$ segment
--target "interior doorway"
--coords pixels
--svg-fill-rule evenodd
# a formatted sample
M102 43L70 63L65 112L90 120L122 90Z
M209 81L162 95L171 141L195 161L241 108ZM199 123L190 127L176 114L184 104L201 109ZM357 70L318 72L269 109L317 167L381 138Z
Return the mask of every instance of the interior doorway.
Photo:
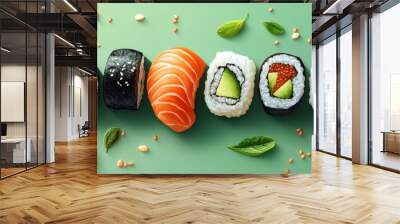
M78 67L57 66L55 70L55 131L55 140L56 144L68 144L68 142L82 139L96 134L97 126L97 79L96 75L82 68Z

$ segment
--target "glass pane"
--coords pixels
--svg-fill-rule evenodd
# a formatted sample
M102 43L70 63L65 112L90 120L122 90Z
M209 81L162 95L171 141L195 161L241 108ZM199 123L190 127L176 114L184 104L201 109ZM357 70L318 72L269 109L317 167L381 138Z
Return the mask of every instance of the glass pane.
M340 118L341 124L340 123L341 138L340 136L341 144L340 148L341 152L341 155L350 158L352 157L352 34L351 30L341 35L340 40L340 70L341 68L340 77Z
M371 86L372 90L371 103L372 112L371 110L372 163L393 169L400 170L400 108L398 95L400 95L400 70L398 56L400 49L400 44L396 36L397 32L392 28L397 26L398 21L400 21L400 5L397 5L392 8L380 14L374 15L371 21L372 31L372 56L372 62Z
M39 39L38 44L38 57L39 61L38 66L38 144L37 142L38 150L38 163L41 164L45 163L45 61L46 57L45 50L45 35L40 33L38 36Z
M26 131L25 108L26 74L26 34L21 32L22 33L1 33L1 44L4 50L1 51L1 109L2 134L1 145L1 168L2 177L8 176L25 170L26 161L30 162L30 150L26 151Z
M26 108L27 112L27 139L28 145L27 150L31 152L27 154L31 157L27 164L28 168L33 167L37 165L37 160L38 154L37 155L38 146L37 141L38 123L37 114L38 106L37 108L38 100L38 90L37 86L38 78L37 76L38 72L38 66L37 68L38 58L37 53L38 37L36 32L27 33L27 46L28 50L27 61L27 96L26 100L27 106Z
M318 51L318 149L332 153L336 153L336 41L333 36L332 40L326 43L319 46Z
M38 112L38 89L37 85L38 81L38 47L38 36L35 30L27 29L27 78L26 82L27 88L26 108L27 118L27 142L28 146L27 149L31 158L28 160L27 167L29 168L37 166L38 154L37 152L38 148L37 134L38 130L38 118L37 120ZM27 2L26 13L37 13L38 9L37 1L32 1ZM37 18L39 17L34 16L31 20L32 23L38 23Z

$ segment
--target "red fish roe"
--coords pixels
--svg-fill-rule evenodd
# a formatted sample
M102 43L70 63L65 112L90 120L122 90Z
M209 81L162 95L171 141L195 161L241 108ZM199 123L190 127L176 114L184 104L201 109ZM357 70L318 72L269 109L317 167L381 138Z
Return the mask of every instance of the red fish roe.
M295 67L291 65L280 63L273 63L269 68L269 73L274 73L272 72L278 73L278 75L275 86L274 86L272 91L274 92L277 90L284 84L289 80L293 79L297 74L297 71Z
M295 67L291 65L280 63L273 63L269 68L269 72L276 72L280 75L286 76L288 79L292 79L297 75L297 71Z

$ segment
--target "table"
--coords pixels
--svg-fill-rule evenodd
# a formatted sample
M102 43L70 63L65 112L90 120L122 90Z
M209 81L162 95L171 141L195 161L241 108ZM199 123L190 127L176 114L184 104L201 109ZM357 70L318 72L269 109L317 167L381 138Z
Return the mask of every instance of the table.
M6 159L7 162L14 163L22 163L31 162L31 148L32 142L30 138L24 139L26 138L4 138L6 139L1 139L2 151L2 157ZM14 147L10 150L8 147L9 145L13 145ZM27 143L28 142L25 152L25 139ZM8 156L7 154L10 154L7 152L12 152L12 156ZM3 156L3 153L6 154L5 156ZM6 147L5 149L2 147Z
M382 152L389 152L393 153L400 154L400 131L384 131L380 132L383 134L383 148Z

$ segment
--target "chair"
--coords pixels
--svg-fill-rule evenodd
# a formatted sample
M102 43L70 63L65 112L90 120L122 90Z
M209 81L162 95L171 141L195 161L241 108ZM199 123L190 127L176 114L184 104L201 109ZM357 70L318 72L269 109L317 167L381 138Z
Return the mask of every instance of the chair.
M89 121L85 121L85 122L80 128L80 125L78 125L79 134L79 138L84 137L90 136L89 135L90 124Z

